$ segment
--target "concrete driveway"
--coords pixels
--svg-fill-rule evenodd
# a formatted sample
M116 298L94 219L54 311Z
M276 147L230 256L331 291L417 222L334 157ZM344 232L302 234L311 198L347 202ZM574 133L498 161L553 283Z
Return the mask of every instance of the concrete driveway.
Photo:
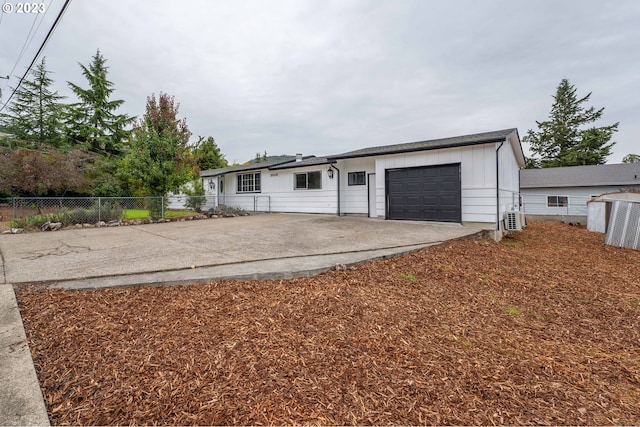
M245 279L283 278L312 275L335 267L337 263L347 265L371 259L395 255L482 231L484 226L377 220L366 218L292 214L266 214L253 216L95 229L76 229L0 236L0 257L2 261L0 292L0 382L4 385L0 392L0 425L48 425L49 421L24 331L12 285L28 283L46 283L57 288L81 289L146 284L192 283L228 278Z
M357 217L340 217L328 215L282 214L263 214L240 217L93 229L70 229L53 232L42 232L0 236L0 252L2 256L2 270L0 276L5 284L50 283L57 287L86 288L139 284L170 283L183 283L226 278L283 278L313 274L333 267L338 263L347 265L369 259L393 255L479 232L487 225L440 224L404 221L388 221Z

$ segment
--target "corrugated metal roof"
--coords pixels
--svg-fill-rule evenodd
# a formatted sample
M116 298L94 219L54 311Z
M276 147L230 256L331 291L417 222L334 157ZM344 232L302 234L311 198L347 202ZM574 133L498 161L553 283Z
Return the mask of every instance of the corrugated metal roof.
M640 203L640 193L632 192L614 192L610 193L606 193L593 198L586 203L594 202L615 201L617 200L622 201L628 201L633 202Z
M629 163L627 164L616 164L594 165L562 167L554 168L530 169L523 169L520 173L520 188L565 187L604 186L627 186L631 185L636 186L640 186L640 163Z
M512 133L518 131L514 128L482 133L430 140L390 145L365 148L336 155L328 156L328 159L341 159L379 155L401 153L436 149L496 142L503 140Z

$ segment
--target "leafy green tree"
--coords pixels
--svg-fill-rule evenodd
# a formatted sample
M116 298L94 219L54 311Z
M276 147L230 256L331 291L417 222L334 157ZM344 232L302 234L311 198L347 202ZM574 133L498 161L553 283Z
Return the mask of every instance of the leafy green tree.
M640 163L640 155L636 154L627 154L622 160L623 163Z
M8 113L0 115L0 119L6 131L15 135L17 139L41 143L45 142L57 147L62 144L62 124L64 109L64 104L61 102L65 97L52 90L53 81L46 67L46 57L30 72L31 79L25 79L15 93L13 102L8 106Z
M173 97L161 92L158 99L153 95L147 98L146 111L142 118L134 124L129 151L125 156L122 163L121 173L124 180L135 195L144 196L164 196L171 191L176 191L183 185L196 177L196 163L188 144L191 133L187 127L186 119L177 119L179 105L175 105Z
M120 154L123 142L129 137L129 131L125 129L136 119L125 114L116 114L115 111L124 104L124 100L109 100L115 88L113 83L107 79L108 69L104 58L98 49L89 67L79 64L90 86L86 89L68 81L68 84L80 102L70 105L67 119L68 137L74 144L83 144L90 150L101 154L116 155Z
M200 136L193 149L193 155L194 155L198 166L201 171L227 167L228 165L227 161L219 148L215 142L214 138L212 137L205 138Z
M563 166L603 164L611 153L611 149L615 142L610 142L613 133L617 131L619 123L607 126L583 128L584 126L599 120L603 114L604 108L596 109L592 107L585 108L584 104L589 100L591 93L581 98L577 98L575 86L571 85L567 79L562 79L557 88L548 121L537 122L539 131L529 130L523 141L530 144L531 151L536 155L526 163L528 167L559 167Z

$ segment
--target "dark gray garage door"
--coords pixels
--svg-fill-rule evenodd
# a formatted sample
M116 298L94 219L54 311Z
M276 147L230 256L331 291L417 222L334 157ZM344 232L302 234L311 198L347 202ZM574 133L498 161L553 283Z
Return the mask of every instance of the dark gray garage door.
M460 164L444 165L388 170L386 171L387 219L434 221L453 222L461 222L461 197Z

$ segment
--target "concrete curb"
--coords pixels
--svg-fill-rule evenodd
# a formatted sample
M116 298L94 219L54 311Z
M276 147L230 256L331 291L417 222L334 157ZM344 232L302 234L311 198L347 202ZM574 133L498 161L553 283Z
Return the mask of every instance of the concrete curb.
M2 387L0 387L0 425L50 425L42 394L31 356L17 302L12 285L6 284L0 284L0 377L2 381Z
M140 285L181 285L202 283L210 281L229 280L261 280L284 279L299 277L310 277L335 268L337 264L348 266L372 260L386 258L414 251L442 243L441 241L423 244L381 249L332 254L326 254L297 257L288 257L264 260L229 263L221 265L165 271L142 273L130 275L117 275L105 277L69 280L41 283L52 288L71 289L94 289L133 286Z

